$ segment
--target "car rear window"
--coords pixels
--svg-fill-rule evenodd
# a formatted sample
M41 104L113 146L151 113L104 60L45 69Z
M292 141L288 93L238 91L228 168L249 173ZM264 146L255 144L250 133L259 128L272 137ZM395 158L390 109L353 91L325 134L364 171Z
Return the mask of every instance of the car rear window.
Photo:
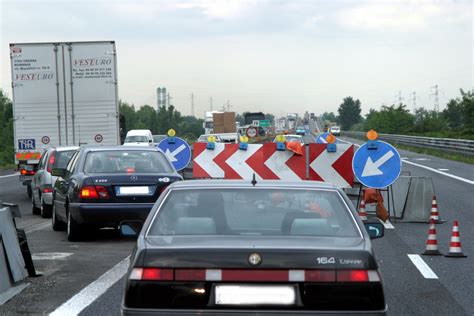
M355 237L359 236L352 215L338 192L333 190L299 189L277 189L256 188L252 189L176 189L171 191L164 202L147 235L266 235L309 236L334 236Z
M84 172L89 174L98 173L109 173L113 174L126 173L170 173L174 171L168 160L166 158L161 152L155 151L141 151L135 150L133 151L121 150L115 151L99 151L89 152L86 157L84 168Z
M55 158L53 168L58 168L62 169L66 168L67 165L70 159L75 152L75 150L72 150L68 151L59 151L61 152L56 151L55 154Z
M125 140L125 143L140 142L148 142L148 138L145 136L127 136Z

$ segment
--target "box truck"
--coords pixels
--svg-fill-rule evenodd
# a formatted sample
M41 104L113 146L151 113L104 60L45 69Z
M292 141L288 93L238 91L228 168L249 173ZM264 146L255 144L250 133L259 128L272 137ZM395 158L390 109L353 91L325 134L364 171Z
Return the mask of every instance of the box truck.
M51 146L86 145L116 145L120 143L116 52L114 40L95 42L29 43L14 43L10 45L12 92L14 127L15 163L20 173L20 180L26 186L30 195L30 181L36 170L43 151Z

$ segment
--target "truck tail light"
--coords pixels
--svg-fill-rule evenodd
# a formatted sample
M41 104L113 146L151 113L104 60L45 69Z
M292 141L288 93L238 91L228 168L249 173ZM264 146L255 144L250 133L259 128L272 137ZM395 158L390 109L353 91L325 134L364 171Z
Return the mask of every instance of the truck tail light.
M20 172L21 175L34 175L36 173L35 170L31 170L21 169Z

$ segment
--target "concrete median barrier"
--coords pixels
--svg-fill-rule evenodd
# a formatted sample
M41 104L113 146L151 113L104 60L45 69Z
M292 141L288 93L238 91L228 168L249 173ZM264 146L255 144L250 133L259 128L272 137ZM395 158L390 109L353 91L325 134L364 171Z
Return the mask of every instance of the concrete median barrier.
M18 282L19 282L26 278L28 274L25 268L25 262L21 251L16 229L14 224L12 215L9 207L0 208L0 270L0 295Z

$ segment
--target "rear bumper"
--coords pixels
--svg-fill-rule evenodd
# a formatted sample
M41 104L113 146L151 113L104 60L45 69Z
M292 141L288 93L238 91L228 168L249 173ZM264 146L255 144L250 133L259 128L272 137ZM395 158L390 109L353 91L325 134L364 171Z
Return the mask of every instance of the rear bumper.
M154 203L90 203L87 204L83 203L71 203L69 209L74 220L80 224L90 224L104 227L110 225L115 226L119 224L120 222L130 220L139 220L144 222L154 204Z
M47 205L52 205L52 193L42 193L41 196L43 198L43 202Z
M333 316L346 315L386 315L387 309L379 311L308 311L294 310L290 311L272 310L262 310L258 311L254 310L233 310L229 309L221 310L215 309L211 310L207 309L203 310L175 309L145 309L127 308L122 305L121 311L123 316L139 316L162 315L184 316L197 315L221 315L226 314L235 316L240 315L275 315L280 316L303 315L329 315Z

